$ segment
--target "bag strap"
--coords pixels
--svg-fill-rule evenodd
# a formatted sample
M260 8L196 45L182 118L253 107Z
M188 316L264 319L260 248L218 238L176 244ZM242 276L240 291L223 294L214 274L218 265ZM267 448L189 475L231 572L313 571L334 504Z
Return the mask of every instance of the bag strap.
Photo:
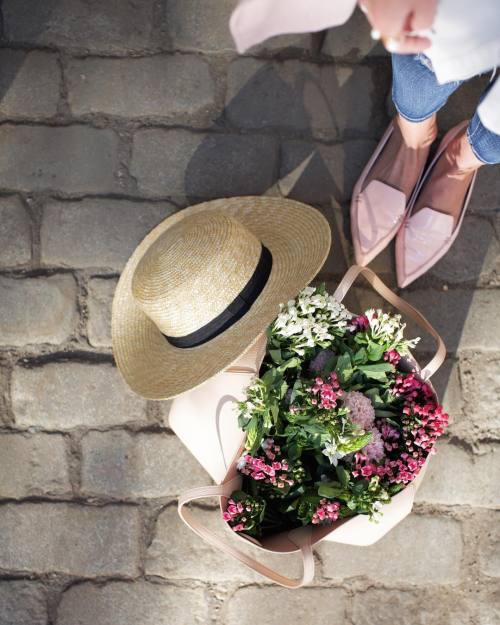
M241 479L237 477L232 480L217 486L206 486L192 489L184 493L179 497L178 506L179 515L186 525L209 544L241 562L258 573L280 585L289 588L298 588L307 584L313 580L315 566L311 540L311 528L307 527L293 533L293 541L300 549L303 561L303 575L298 579L292 579L258 562L258 561L237 548L227 543L224 539L213 532L196 519L187 508L187 504L193 501L210 497L230 496Z
M374 290L378 292L382 297L404 314L410 318L431 335L435 340L437 345L437 349L435 354L430 361L421 371L421 377L426 380L436 373L446 358L446 348L442 339L438 333L423 315L405 300L401 298L388 288L382 280L369 268L357 265L353 265L349 269L338 286L334 294L335 299L341 302L357 277L362 273Z

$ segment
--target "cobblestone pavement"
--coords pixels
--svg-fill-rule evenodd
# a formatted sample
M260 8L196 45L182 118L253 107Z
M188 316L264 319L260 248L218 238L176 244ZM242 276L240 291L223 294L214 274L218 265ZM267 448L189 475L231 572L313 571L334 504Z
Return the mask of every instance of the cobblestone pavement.
M322 544L317 553L318 575L313 587L291 592L267 584L239 565L221 557L179 524L174 499L181 490L206 483L208 478L168 429L168 404L143 401L126 390L113 365L109 329L111 296L123 264L142 236L167 215L201 199L240 194L289 194L320 207L331 221L336 245L320 277L333 284L352 260L346 216L351 187L389 119L390 67L384 52L370 41L360 13L334 34L280 38L238 59L226 28L232 0L2 0L3 38L0 60L0 625L80 625L303 624L496 625L500 622L499 487L498 443L500 438L498 398L500 391L499 239L500 169L483 170L461 236L448 256L405 294L434 322L447 341L450 356L436 383L454 419L450 434L433 461L413 514L377 545L366 549ZM441 117L443 130L470 114L485 80L479 78L456 94ZM393 283L392 251L375 261L373 267ZM351 306L377 301L364 287L359 287ZM288 573L298 573L293 557L271 561ZM210 524L217 522L215 509L203 510Z

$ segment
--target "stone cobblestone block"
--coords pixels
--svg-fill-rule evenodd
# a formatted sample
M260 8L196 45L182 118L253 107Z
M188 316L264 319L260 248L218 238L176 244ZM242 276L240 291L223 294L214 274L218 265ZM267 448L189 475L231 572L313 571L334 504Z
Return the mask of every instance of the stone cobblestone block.
M433 267L428 274L446 283L455 284L466 282L487 282L495 273L500 271L500 246L491 223L485 219L470 215L464 222L458 238L446 256Z
M208 603L203 589L199 588L195 589L183 588L139 581L132 583L113 581L102 586L86 583L76 585L70 588L64 593L58 609L57 625L139 625L199 625L209 622Z
M175 210L173 205L166 203L148 203L109 199L85 199L78 202L50 202L44 208L41 227L41 257L44 264L52 266L77 267L81 268L98 267L121 270L138 244L151 229Z
M107 433L90 432L82 439L82 492L87 495L107 496L118 497L122 499L147 497L148 498L174 496L189 488L210 483L210 478L182 444L177 437L169 434L140 433L135 435L124 431L115 431Z
M212 198L236 195L260 195L274 184L277 169L278 151L275 139L269 136L245 136L214 134L196 134L183 130L169 130L147 129L136 132L130 173L137 179L139 188L145 194L159 196L187 196L191 198Z
M0 51L0 92L2 96L0 103L0 116L12 119L19 118L44 118L56 115L59 98L60 70L58 64L57 55L45 52L35 51L28 52L4 49Z
M434 592L425 591L378 589L372 589L354 594L352 618L355 625L371 625L375 623L379 625L392 625L396 622L400 625L428 625L437 621L442 625L469 625L471 621L471 612L457 591L440 588ZM433 565L429 565L422 573L424 577L427 571Z
M75 115L82 115L100 113L130 118L143 117L153 117L188 122L198 115L200 122L207 123L214 120L215 88L209 65L197 55L162 55L143 58L114 59L92 58L71 60L67 71L70 108Z
M89 312L88 327L88 335L90 343L95 347L111 347L111 311L113 298L116 287L117 281L113 279L94 278L90 280L88 289L89 293L88 308Z
M345 615L347 602L345 593L341 589L331 588L302 588L291 592L284 588L274 586L265 588L248 587L239 589L231 596L223 610L227 616L225 622L229 625L251 625L258 622L268 625L280 625L284 623L291 625L298 625L313 622L319 625L344 625L348 622Z
M439 444L437 456L432 457L422 485L417 494L417 501L449 505L467 505L485 507L492 507L500 505L500 493L497 486L500 479L500 446L496 446L486 453L473 455L461 448L450 444Z
M31 225L29 216L27 212L19 199L14 196L0 198L0 266L4 267L21 265L29 262L31 258Z
M479 616L478 625L496 625L500 620L500 590L495 590L497 591L485 594L478 602L478 608Z
M359 61L368 58L388 55L383 46L370 37L370 32L371 28L366 18L360 10L356 10L346 24L328 30L322 48L322 53L344 61Z
M155 0L141 0L140 4L132 0L108 0L104 2L97 0L49 0L42 2L35 0L7 0L3 6L4 35L7 40L35 45L77 48L99 52L110 52L142 50L152 45L152 32L154 25L154 14Z
M75 362L48 363L31 369L19 367L14 370L12 381L12 405L17 425L23 427L33 426L49 430L65 430L77 427L103 427L145 420L146 402L130 391L121 378L117 370L109 364L86 364Z
M45 594L43 588L40 584L20 580L0 581L0 622L4 625L47 625L48 619L47 608Z
M462 537L460 523L450 518L435 516L423 516L411 515L404 520L376 544L368 547L360 547L331 543L322 543L319 550L323 563L323 570L325 577L340 581L353 577L365 577L378 583L391 584L411 583L416 585L457 583L461 580ZM432 567L429 562L429 555L432 551L433 555Z
M114 174L118 166L118 158L117 153L118 139L114 131L76 125L64 127L32 126L4 124L0 128L0 141L3 147L0 153L0 186L10 189L17 189L25 191L38 191L46 189L52 189L70 193L89 193L112 192L118 190L119 186Z
M500 317L497 313L500 297L500 290L474 290L454 289L446 290L424 289L417 287L415 291L405 292L405 298L419 309L441 334L449 353L462 352L468 350L476 350L480 352L498 351L500 346L497 338L500 334ZM410 321L408 327L408 332L416 336L422 335L422 340L419 344L419 350L433 351L434 347L433 339L422 334Z
M184 525L178 515L176 507L170 505L158 517L154 538L147 551L145 568L148 575L153 575L168 579L201 579L208 582L218 583L227 582L248 582L263 581L262 577L236 560L219 552L201 539ZM196 510L192 512L203 524L222 538L228 543L276 570L291 576L300 577L302 565L298 554L270 554L259 551L251 545L247 545L226 528L221 518L220 509ZM201 483L208 484L207 480ZM175 534L175 540L171 539Z
M239 128L256 129L273 128L309 132L318 137L329 138L341 136L354 130L358 132L374 122L371 99L374 87L370 67L347 67L310 64L298 61L273 62L257 60L252 58L241 58L234 61L229 68L225 115L231 124ZM344 106L336 105L341 100Z
M338 203L347 201L350 197L354 185L375 147L375 142L368 140L353 140L345 141L341 144L329 145L316 144L304 141L294 140L282 143L282 152L280 174L280 179L290 174L298 168L306 164L305 170L289 194L291 198L314 204L330 204L332 198Z
M166 4L164 15L164 28L167 30L173 49L213 52L235 51L235 47L229 28L229 17L236 4L236 0L169 0Z
M19 498L37 495L59 495L71 492L64 437L60 435L49 435L39 434L30 436L19 433L5 433L0 435L0 498Z
M464 408L459 372L459 363L452 359L447 359L432 378L432 383L440 401L449 415L451 428L458 424ZM425 366L427 360L419 359L421 366Z
M500 394L500 360L497 356L487 357L475 356L461 364L461 379L465 401L465 413L467 418L459 423L461 435L470 432L476 437L489 438L500 438L500 416L498 408L498 398ZM491 342L498 347L496 338L498 334L492 334Z
M469 119L473 116L478 105L482 94L489 84L489 75L487 72L482 75L476 76L464 82L458 88L450 97L446 104L438 113L438 119L439 127L446 131L464 120Z
M67 504L26 503L21 505L9 504L0 506L0 532L2 536L0 547L0 567L9 571L24 571L41 574L58 572L82 577L112 575L136 576L138 568L140 523L137 509L121 506L108 506L100 508Z
M237 0L168 0L164 15L164 26L167 31L173 48L183 50L221 53L222 52L235 52L236 48L229 29L229 21L232 11L237 4ZM273 37L248 51L251 55L264 51L271 52L288 48L306 48L310 46L311 38L309 34L298 34Z
M11 345L20 346L37 343L59 344L68 339L74 333L77 318L76 313L76 284L74 278L68 275L56 275L45 278L24 278L20 279L5 277L0 277L0 342L5 345Z
M495 578L500 578L500 512L490 513L484 526L484 530L481 534L479 541L479 563L481 571L487 576Z
M500 206L500 186L499 165L484 167L479 170L476 184L471 199L468 210L475 213L484 214L498 213Z

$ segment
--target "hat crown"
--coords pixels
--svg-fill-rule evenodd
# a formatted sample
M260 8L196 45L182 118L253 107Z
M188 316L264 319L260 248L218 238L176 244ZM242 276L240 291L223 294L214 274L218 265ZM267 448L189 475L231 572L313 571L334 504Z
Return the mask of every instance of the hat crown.
M249 281L258 263L262 248L261 242L241 223L227 214L213 212L195 214L187 217L165 232L147 251L136 268L132 282L132 292L137 303L163 334L172 337L181 337L197 331L222 313L238 295Z

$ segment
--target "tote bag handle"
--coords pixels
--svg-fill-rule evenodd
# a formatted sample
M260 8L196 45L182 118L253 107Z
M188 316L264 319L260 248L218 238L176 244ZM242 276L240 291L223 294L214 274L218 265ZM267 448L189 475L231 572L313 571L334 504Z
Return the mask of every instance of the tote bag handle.
M437 345L437 349L435 354L430 361L422 370L420 374L423 380L427 380L440 368L446 357L446 348L442 339L438 333L424 316L410 304L390 290L380 278L369 268L357 265L353 265L349 269L338 286L334 294L335 299L340 302L342 301L356 279L362 273L374 290L378 292L383 298L404 314L414 321L434 338Z
M225 496L229 497L240 482L240 477L217 486L207 486L192 489L179 496L178 507L179 516L190 528L203 539L214 547L236 559L265 577L282 586L293 589L303 586L311 582L314 577L315 566L311 540L311 528L302 528L293 534L293 540L300 549L303 562L303 575L298 579L292 579L262 564L236 547L229 544L222 538L207 528L192 515L187 506L190 502L209 497L218 497Z

